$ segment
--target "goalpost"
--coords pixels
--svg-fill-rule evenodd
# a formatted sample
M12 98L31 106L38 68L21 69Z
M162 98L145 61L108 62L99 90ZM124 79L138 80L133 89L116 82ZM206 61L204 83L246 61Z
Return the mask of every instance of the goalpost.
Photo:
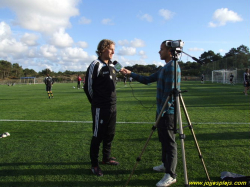
M232 73L234 77L233 80L234 83L237 83L237 69L235 70L227 70L224 69L220 70L213 70L212 73L212 83L216 82L217 83L229 84L230 82L230 77L231 73Z
M20 79L20 83L31 84L35 84L36 82L36 77L21 77Z

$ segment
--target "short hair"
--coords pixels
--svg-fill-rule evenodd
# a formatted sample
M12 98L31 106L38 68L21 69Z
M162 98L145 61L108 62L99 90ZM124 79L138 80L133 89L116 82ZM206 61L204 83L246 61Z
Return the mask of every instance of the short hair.
M167 48L172 48L171 45L171 41L173 40L165 40L162 42L163 45L164 43Z
M110 45L114 44L115 46L115 42L111 41L113 40L106 39L104 39L100 41L97 47L97 49L96 53L99 57L101 55L103 51L109 47Z

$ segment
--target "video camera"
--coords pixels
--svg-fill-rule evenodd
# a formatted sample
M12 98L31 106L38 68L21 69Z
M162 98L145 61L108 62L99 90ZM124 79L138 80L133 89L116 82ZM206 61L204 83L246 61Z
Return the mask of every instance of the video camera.
M173 40L175 41L170 40L166 40L166 42L165 40L166 46L173 48L183 48L184 44L185 43L181 40Z
M184 42L181 40L173 40L175 41L171 40L166 40L165 43L167 47L171 47L172 49L172 53L173 57L176 57L174 58L179 59L184 45Z

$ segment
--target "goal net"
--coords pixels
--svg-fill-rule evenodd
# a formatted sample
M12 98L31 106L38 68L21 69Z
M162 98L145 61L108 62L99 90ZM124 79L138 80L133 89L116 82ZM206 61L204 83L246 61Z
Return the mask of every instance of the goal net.
M36 82L36 77L21 77L20 79L20 83L31 84L35 84Z
M224 70L213 70L212 73L212 83L219 83L228 84L230 83L230 79L231 73L234 77L233 78L233 82L236 83L237 83L237 69L235 70L226 70L222 69Z

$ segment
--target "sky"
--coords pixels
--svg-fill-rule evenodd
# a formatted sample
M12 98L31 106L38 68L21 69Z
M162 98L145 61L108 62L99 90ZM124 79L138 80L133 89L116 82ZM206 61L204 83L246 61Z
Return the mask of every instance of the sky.
M136 64L148 65L154 64L157 66L164 65L164 61L160 60L159 53L161 43L165 40L181 40L184 42L183 51L194 57L199 58L202 53L211 50L224 56L230 49L239 47L241 45L250 46L250 0L180 0L176 1L170 0L63 0L0 0L0 60L6 60L12 63L18 63L23 69L27 68L32 69L38 72L47 68L54 72L75 71L85 71L91 62L97 58L96 51L98 43L103 39L109 39L115 41L115 54L112 60L117 60L124 66L132 66ZM193 60L183 53L180 60L184 62Z

